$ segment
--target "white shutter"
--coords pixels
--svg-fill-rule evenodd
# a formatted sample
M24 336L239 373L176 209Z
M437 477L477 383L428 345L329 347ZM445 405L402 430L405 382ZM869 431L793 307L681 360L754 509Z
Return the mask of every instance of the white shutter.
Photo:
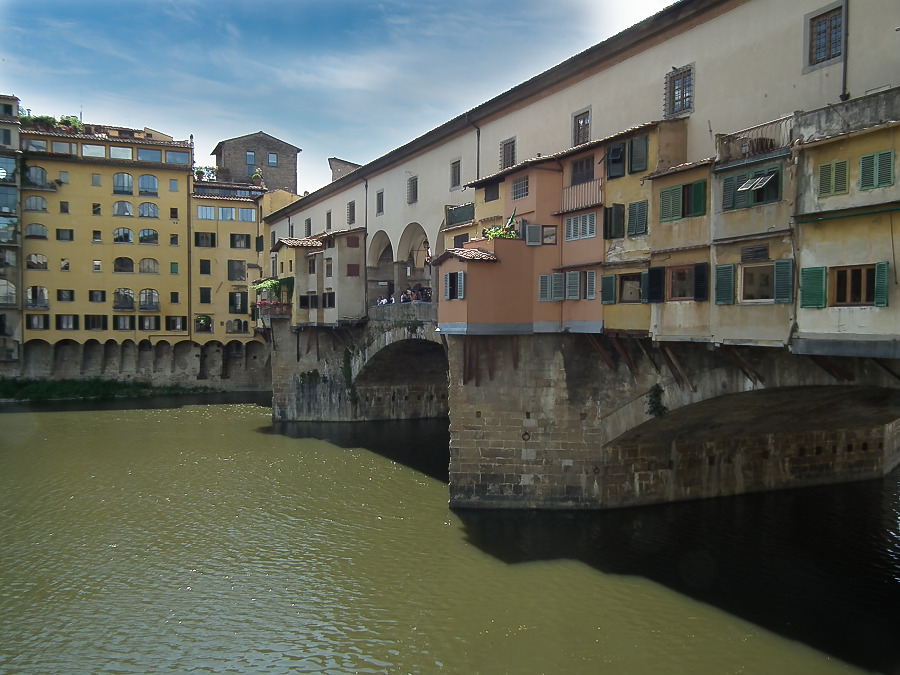
M525 233L526 244L530 246L538 246L542 244L542 235L541 231L542 229L540 225L532 224L527 224L525 227Z
M464 299L465 295L465 272L460 270L457 274L457 299Z
M562 301L565 297L565 273L555 273L551 275L551 299L554 301Z
M446 273L443 275L444 289L444 295L443 293L444 300L450 300L450 273Z
M539 275L539 281L538 285L539 295L538 300L541 302L546 302L551 300L550 293L550 279L549 275Z
M565 273L565 284L566 288L565 293L565 298L568 300L575 300L580 299L580 292L581 288L580 279L581 274L577 271L570 271Z
M591 300L596 299L596 270L589 270L585 272L585 298Z

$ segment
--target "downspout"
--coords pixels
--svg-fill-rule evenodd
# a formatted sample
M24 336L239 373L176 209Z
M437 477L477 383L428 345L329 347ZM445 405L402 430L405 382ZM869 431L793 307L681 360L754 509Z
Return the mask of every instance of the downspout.
M473 121L468 123L475 128L476 132L476 180L480 180L480 151L481 129Z
M843 40L842 51L843 55L842 62L842 85L840 97L841 102L847 101L850 97L847 87L848 59L849 57L848 43L849 33L849 0L844 0L842 9L843 13Z
M800 155L802 150L802 141L798 139L791 145L790 165L792 190L791 219L791 255L795 263L797 283L796 290L793 294L793 318L785 344L790 350L795 331L799 331L798 312L800 305L800 267L797 255L801 245L799 226L797 217L798 213L798 188L797 181L799 170Z

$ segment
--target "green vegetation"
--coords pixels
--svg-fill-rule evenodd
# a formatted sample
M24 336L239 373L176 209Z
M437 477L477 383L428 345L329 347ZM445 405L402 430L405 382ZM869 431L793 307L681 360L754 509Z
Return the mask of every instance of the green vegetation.
M317 384L321 379L324 383L325 378L320 375L318 369L311 370L301 373L297 376L298 380L303 383L308 383Z
M664 416L668 409L662 402L663 388L657 383L652 386L648 392L647 397L647 413L656 418L660 418Z
M206 387L156 386L147 383L137 382L120 382L100 379L44 381L40 380L0 379L0 398L21 401L34 401L82 399L107 400L117 398L144 398L152 396L171 396L207 393L214 391Z
M346 348L343 354L342 371L343 378L348 392L348 399L353 406L358 402L358 397L355 386L352 380L352 360L353 354L350 348Z

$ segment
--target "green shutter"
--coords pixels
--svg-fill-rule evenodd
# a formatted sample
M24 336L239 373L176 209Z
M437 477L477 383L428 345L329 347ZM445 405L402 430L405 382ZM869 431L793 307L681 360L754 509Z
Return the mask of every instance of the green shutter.
M781 259L774 262L774 299L776 303L788 303L792 301L793 297L793 260L789 259Z
M261 235L256 237L256 252L264 252L264 242L265 240L263 235Z
M875 307L888 307L888 262L878 262L875 267Z
M443 297L444 300L450 300L450 273L444 273L443 278L443 287L444 285L443 292L444 290Z
M735 205L736 177L731 176L724 179L723 184L723 191L722 210L729 210L735 208Z
M620 203L615 203L605 209L604 228L604 239L611 239L622 238L625 234L625 205Z
M629 143L630 144L629 171L632 173L646 170L648 165L648 150L649 136L643 136L637 138L631 139Z
M818 196L828 196L833 194L833 178L834 164L831 163L819 165L818 184Z
M674 193L675 191L679 191L680 187L675 187L673 188L665 188L660 191L660 221L667 221L675 219L673 207Z
M616 275L603 275L601 278L601 304L615 304L616 300Z
M706 180L701 180L692 184L692 192L691 196L692 202L690 216L701 216L706 214Z
M734 305L734 288L735 264L728 264L716 266L715 291L715 303L718 305Z
M834 162L833 183L833 194L846 194L848 191L849 175L849 160L843 160Z
M826 305L826 267L816 267L814 268L805 268L801 270L800 283L801 308L824 308Z
M457 271L457 288L456 299L465 299L465 271Z
M694 264L694 301L707 301L709 298L708 290L709 280L709 264L705 262Z
M632 203L628 204L628 212L627 233L630 237L637 233L638 219L638 205L637 201Z
M737 174L736 179L734 205L734 209L746 208L749 204L750 194L751 190L738 191L738 189L748 181L751 177L749 173Z
M894 166L893 168L894 150L877 153L876 163L877 177L876 187L883 187L893 185L894 181L893 178Z
M650 279L649 272L645 270L641 272L641 303L648 303L650 294Z
M860 181L859 186L861 190L872 189L876 187L876 154L865 155L860 158Z

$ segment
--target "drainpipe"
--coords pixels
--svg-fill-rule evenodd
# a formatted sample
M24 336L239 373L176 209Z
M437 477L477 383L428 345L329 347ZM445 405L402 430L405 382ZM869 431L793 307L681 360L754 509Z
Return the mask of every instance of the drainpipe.
M849 30L849 0L844 0L842 9L843 25L843 41L842 50L843 54L842 65L842 85L840 97L841 102L847 101L850 97L847 87L847 77L849 52L848 48Z
M799 165L802 149L802 140L797 138L791 146L790 165L792 180L791 197L792 201L791 208L791 252L795 265L795 273L797 277L796 291L793 295L793 319L789 331L786 343L790 350L795 329L799 329L798 318L798 312L800 305L800 269L798 255L801 244L797 217L798 213L798 181Z
M476 180L480 179L480 151L481 129L473 121L468 123L475 128L476 132Z

